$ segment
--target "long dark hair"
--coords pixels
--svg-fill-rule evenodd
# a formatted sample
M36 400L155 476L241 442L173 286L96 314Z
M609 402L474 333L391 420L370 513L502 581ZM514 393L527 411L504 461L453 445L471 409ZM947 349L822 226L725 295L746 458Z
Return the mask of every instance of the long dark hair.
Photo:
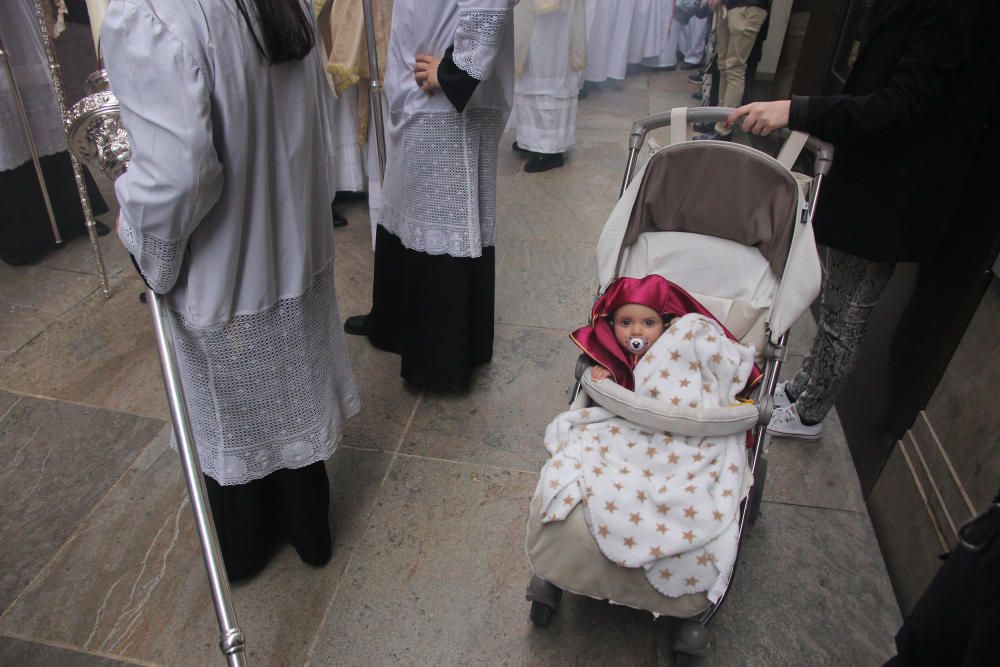
M311 21L304 11L301 0L235 0L253 38L258 51L269 63L274 64L303 59L314 47L315 37ZM252 20L246 6L248 2L252 3L257 21Z

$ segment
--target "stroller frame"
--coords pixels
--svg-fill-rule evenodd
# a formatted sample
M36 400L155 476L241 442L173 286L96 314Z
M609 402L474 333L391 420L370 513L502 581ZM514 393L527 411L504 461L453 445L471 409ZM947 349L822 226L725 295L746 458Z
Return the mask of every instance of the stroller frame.
M753 446L748 461L753 482L746 498L741 504L738 522L737 560L730 575L730 583L717 601L699 614L684 621L676 630L673 646L675 652L692 656L705 656L710 640L709 624L727 598L736 569L743 536L754 524L759 515L767 469L767 460L763 457L766 429L774 409L774 394L787 349L787 330L774 341L768 324L767 343L761 355L765 364L764 373L758 394L757 407L758 417L753 429ZM630 132L628 154L620 193L621 197L634 179L641 151L649 131L671 126L672 144L690 137L690 124L724 121L734 109L719 107L703 107L694 109L677 109L643 118L634 122ZM807 209L800 219L811 225L824 178L832 165L833 147L827 142L782 130L783 137L791 135L778 159L790 172L793 163L803 148L811 152L814 159L814 176L805 199ZM535 626L547 626L561 601L562 589L536 575L532 576L525 596L532 604L530 617ZM575 370L576 383L570 394L572 403L582 389L581 378L591 362L585 355L581 355ZM614 277L618 277L622 268L618 264ZM748 146L746 149L767 155Z

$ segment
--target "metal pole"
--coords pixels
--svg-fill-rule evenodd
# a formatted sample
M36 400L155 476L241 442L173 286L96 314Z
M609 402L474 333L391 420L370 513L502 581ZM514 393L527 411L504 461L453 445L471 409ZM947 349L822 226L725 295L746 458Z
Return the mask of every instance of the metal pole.
M384 180L385 171L386 155L384 120L382 105L382 93L383 85L379 77L378 59L376 38L371 0L362 0L366 35L366 42L369 67L370 86L369 88L370 104L373 116L380 171L380 180Z
M156 340L175 436L190 497L193 512L220 630L220 648L231 667L245 667L247 663L244 654L245 638L237 623L229 585L213 519L207 503L207 493L196 449L179 373L172 335L161 297L148 288L146 293L152 317Z
M107 299L111 297L103 256L99 245L96 226L81 166L75 155L70 151L70 157L79 196L84 214L87 230L98 267L102 290ZM64 133L67 120L67 109L57 60L53 44L50 38L43 8L39 0L33 0L33 4L49 62L51 77L61 118L64 122Z
M60 234L40 163L36 145L31 131L30 124L23 102L18 85L11 66L8 53L3 44L2 37L0 37L0 57L3 61L5 70L10 82L13 97L22 127L25 140L30 153L49 219L51 228L56 244L62 245L63 240Z

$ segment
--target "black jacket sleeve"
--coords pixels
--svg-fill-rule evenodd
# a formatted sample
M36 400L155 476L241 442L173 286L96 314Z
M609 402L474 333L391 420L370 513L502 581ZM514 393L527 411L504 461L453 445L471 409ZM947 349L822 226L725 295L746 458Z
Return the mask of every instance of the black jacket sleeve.
M447 49L438 66L438 81L445 95L458 112L462 112L473 94L479 81L461 69L454 63L453 56L454 45Z
M808 132L828 141L860 141L909 132L928 119L928 111L941 103L948 94L958 68L963 62L967 45L962 37L970 33L959 17L963 13L945 0L928 0L922 3L905 49L883 85L863 94L851 94L812 96L806 101L793 99L790 111L790 127ZM868 67L880 65L869 60L862 64Z

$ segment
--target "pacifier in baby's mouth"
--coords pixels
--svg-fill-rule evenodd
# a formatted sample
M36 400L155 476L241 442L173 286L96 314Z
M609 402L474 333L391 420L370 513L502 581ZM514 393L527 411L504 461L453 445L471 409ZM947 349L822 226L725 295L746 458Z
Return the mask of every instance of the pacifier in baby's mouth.
M631 336L626 343L627 350L634 355L640 355L645 351L648 345L648 342L646 338L642 336Z

